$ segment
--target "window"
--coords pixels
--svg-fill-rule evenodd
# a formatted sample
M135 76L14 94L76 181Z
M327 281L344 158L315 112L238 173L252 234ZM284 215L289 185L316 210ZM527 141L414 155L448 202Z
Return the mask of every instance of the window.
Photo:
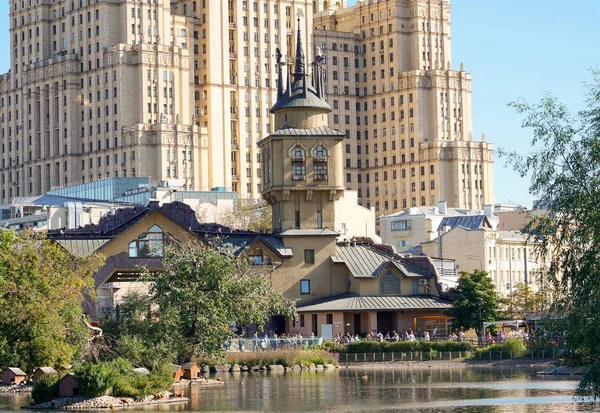
M306 174L305 153L304 149L300 146L296 146L292 151L292 180L304 180Z
M263 248L258 247L253 250L253 255L248 255L248 260L250 264L251 265L256 266L267 265L271 265L272 261L271 257L267 254L266 255L262 249Z
M326 324L332 325L333 323L333 314L326 314Z
M380 285L380 294L400 294L401 290L401 283L400 279L396 275L389 271L381 278L379 283Z
M147 232L140 235L137 240L135 240L129 243L129 256L137 258L162 257L165 245L167 245L172 239L170 235L163 232L162 228L157 225L153 225Z
M403 220L401 221L393 221L391 224L391 231L407 230L411 229L410 222L411 221Z
M310 280L300 280L300 293L303 294L310 294ZM303 326L303 317L301 314L301 326Z
M313 154L314 159L313 164L314 180L327 180L327 150L320 144L314 149Z
M304 260L305 264L314 264L315 260L314 251L314 249L305 249L304 252Z
M300 327L304 327L305 325L305 317L302 313L302 315L300 315Z

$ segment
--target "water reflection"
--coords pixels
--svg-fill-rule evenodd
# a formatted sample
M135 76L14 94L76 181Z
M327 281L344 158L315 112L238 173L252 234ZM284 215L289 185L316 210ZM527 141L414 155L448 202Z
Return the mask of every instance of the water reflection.
M421 368L370 369L354 368L320 372L271 375L267 373L223 375L226 384L217 388L193 388L185 390L192 401L187 405L161 406L160 411L224 412L228 411L245 412L379 412L470 412L511 412L600 412L600 406L587 402L574 402L573 395L578 381L563 378L536 376L536 370L529 368L467 368L445 369L425 366ZM17 404L10 397L2 396L0 400L0 410L17 411L19 406L27 402L22 396Z

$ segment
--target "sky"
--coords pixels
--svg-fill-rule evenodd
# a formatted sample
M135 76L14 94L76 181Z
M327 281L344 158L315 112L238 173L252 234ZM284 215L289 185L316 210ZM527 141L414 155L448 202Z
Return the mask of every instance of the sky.
M506 0L498 1L476 0L452 0L452 38L453 68L458 70L460 62L464 62L465 70L473 75L473 137L478 140L482 132L495 147L527 154L532 131L520 128L522 119L512 108L506 107L509 102L522 98L535 104L547 92L553 93L574 112L583 108L585 88L582 81L591 79L588 67L598 67L600 63L599 42L600 34L600 0L577 0L572 3L566 3L562 0ZM512 202L531 207L533 198L528 192L528 180L520 177L505 165L505 160L495 158L494 172L495 202L500 203ZM0 74L8 70L9 62L8 1L0 1ZM348 0L349 5L355 4L355 0Z

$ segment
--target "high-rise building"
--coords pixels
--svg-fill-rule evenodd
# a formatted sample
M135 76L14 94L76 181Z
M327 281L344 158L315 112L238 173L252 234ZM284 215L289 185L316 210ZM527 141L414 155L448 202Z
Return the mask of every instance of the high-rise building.
M361 204L368 207L374 206L378 215L389 214L406 208L418 206L434 206L440 201L446 201L450 208L483 209L484 205L493 203L493 147L483 139L474 142L472 134L471 77L461 62L459 70L452 70L449 0L399 0L391 1L360 0L354 7L346 7L346 1L327 4L324 10L314 14L314 43L325 57L327 100L334 110L329 114L332 127L345 131L345 186L358 191Z
M260 157L255 143L271 129L269 110L277 94L272 69L276 47L285 55L293 53L292 36L298 21L305 31L312 23L312 6L309 1L283 0L240 1L153 1L61 0L50 3L28 0L17 0L10 3L10 71L0 77L0 203L8 203L13 197L38 195L56 187L117 176L149 176L153 182L174 179L183 180L186 189L205 190L215 187L234 188L244 197L258 197L260 193Z

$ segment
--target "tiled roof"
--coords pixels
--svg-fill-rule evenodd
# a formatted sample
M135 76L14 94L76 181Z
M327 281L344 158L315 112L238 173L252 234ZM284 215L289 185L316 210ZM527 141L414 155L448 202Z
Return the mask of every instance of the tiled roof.
M183 363L182 368L185 370L190 369L195 365L197 364L194 362L189 362L184 364Z
M371 247L363 245L358 245L354 246L348 245L338 245L336 248L336 256L331 258L334 263L345 263L354 278L370 278L375 277L382 271L390 265L395 267L407 277L416 277L423 278L433 276L429 272L418 267L410 265L409 261L393 258Z
M315 128L308 129L302 128L296 128L285 126L284 127L274 132L269 136L338 136L345 137L345 133L334 129L327 126L323 126Z
M417 295L413 295L401 296L397 295L391 296L360 296L356 294L347 294L330 298L314 303L303 306L298 306L297 312L343 311L381 311L388 310L392 311L396 310L444 310L451 307L452 301L443 299L435 296Z

